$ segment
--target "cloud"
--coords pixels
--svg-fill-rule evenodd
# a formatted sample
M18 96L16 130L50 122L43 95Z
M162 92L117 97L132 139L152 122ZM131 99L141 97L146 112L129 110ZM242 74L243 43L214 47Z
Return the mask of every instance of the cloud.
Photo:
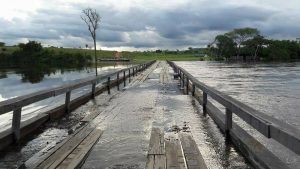
M80 0L58 0L50 1L42 0L38 1L34 0L26 1L26 4L12 4L14 0L8 2L0 7L0 41L13 44L26 40L39 40L44 44L56 46L75 47L91 44L91 37L84 22L80 18L81 10L89 6L96 9L102 17L99 31L97 33L97 40L99 47L107 49L151 49L162 48L177 49L186 48L190 46L199 47L204 46L213 40L215 35L241 27L256 27L265 35L270 38L281 39L293 39L300 36L300 13L297 8L300 4L297 0L291 0L282 5L281 0L269 0L262 2L259 0L243 0L245 1L231 0L226 1L220 0L201 0L197 1L189 0L168 0L164 1L156 0L126 0L122 1L116 0L104 0L100 1ZM35 4L30 7L31 2Z

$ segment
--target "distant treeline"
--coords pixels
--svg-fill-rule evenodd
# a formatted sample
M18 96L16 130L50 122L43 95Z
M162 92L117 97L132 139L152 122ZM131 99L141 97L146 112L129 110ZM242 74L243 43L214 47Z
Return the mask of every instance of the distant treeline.
M74 53L70 53L61 51L57 52L48 48L43 48L41 44L35 41L30 41L25 44L22 43L18 45L17 49L12 52L7 51L7 48L3 47L5 45L1 44L2 48L0 52L0 67L10 67L19 68L39 67L64 68L70 68L83 67L91 64L92 60L91 55L86 54L78 52Z
M220 60L224 58L227 59L252 60L275 61L283 61L300 60L300 43L296 41L286 40L271 40L266 38L260 34L259 30L252 28L242 28L240 29L235 29L227 33L221 35L217 35L213 43L209 45L210 55L215 57L215 58Z

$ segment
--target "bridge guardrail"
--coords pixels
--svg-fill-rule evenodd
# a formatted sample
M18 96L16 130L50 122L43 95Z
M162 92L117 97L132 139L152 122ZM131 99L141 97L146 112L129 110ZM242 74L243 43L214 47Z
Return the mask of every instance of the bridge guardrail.
M88 85L92 85L92 90L91 95L92 99L95 95L96 90L96 86L99 81L107 79L106 84L108 93L110 93L110 84L112 77L116 77L117 87L119 91L119 86L123 80L124 82L124 87L126 84L126 78L136 74L141 71L142 71L154 63L155 61L145 63L141 64L128 68L120 70L116 72L105 75L95 76L97 77L92 77L84 79L61 86L32 93L27 95L21 96L0 102L0 115L13 111L12 126L12 131L16 142L20 139L20 128L22 108L23 107L39 101L44 100L48 98L57 96L66 93L65 100L65 112L69 112L70 101L71 97L71 91ZM121 79L120 74L124 74ZM125 73L128 71L128 74Z
M192 85L192 95L194 95L196 88L200 89L203 93L203 101L202 102L203 112L206 113L207 96L209 96L225 107L225 132L227 133L231 131L232 125L232 113L236 114L239 117L244 121L266 137L271 138L275 140L289 149L299 155L300 153L300 131L296 128L290 125L256 110L249 106L221 92L211 87L206 85L195 78L188 72L174 63L175 62L168 61L169 65L173 68L177 75L176 76L180 77L182 87L186 87L187 93L189 89L189 81Z

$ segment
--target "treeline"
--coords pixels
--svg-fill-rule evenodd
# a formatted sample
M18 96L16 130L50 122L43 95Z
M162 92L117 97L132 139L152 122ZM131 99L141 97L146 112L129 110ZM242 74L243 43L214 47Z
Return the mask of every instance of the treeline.
M285 61L300 60L300 43L296 41L284 40L271 40L266 38L260 34L259 30L252 28L242 28L240 29L235 29L231 31L221 35L217 35L213 43L209 45L210 55L220 60L225 58L227 60L251 60L274 61Z
M41 44L35 41L30 41L25 44L22 43L18 45L19 49L15 51L10 53L5 50L0 51L0 66L3 67L26 68L30 67L32 68L36 67L40 67L63 68L70 68L83 67L89 65L92 61L92 56L80 53L69 53L61 51L56 52L48 48L43 48Z

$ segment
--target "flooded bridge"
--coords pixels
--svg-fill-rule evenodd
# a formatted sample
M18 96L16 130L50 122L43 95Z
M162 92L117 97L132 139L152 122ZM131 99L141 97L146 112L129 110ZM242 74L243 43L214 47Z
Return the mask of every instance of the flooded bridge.
M158 168L197 168L201 169L212 168L293 168L299 164L300 141L300 132L291 126L261 113L242 103L200 82L187 72L172 62L166 62L161 61L143 64L119 71L109 75L95 77L61 87L47 90L5 101L0 103L0 115L13 111L12 129L1 133L0 140L0 148L3 149L10 144L15 144L42 124L50 120L71 114L73 110L84 104L88 107L89 113L71 130L66 138L59 142L49 144L22 163L18 168L127 168L145 168L149 169ZM65 94L65 101L64 105L48 111L29 121L21 122L22 107L54 96ZM240 119L267 140L272 140L276 145L290 153L297 160L290 163L279 157L234 120L235 116ZM92 86L90 92L78 98L71 100L71 94L72 90L88 85ZM215 106L215 102L224 106L224 111ZM103 98L107 98L107 102L103 103ZM93 104L86 104L92 100Z

